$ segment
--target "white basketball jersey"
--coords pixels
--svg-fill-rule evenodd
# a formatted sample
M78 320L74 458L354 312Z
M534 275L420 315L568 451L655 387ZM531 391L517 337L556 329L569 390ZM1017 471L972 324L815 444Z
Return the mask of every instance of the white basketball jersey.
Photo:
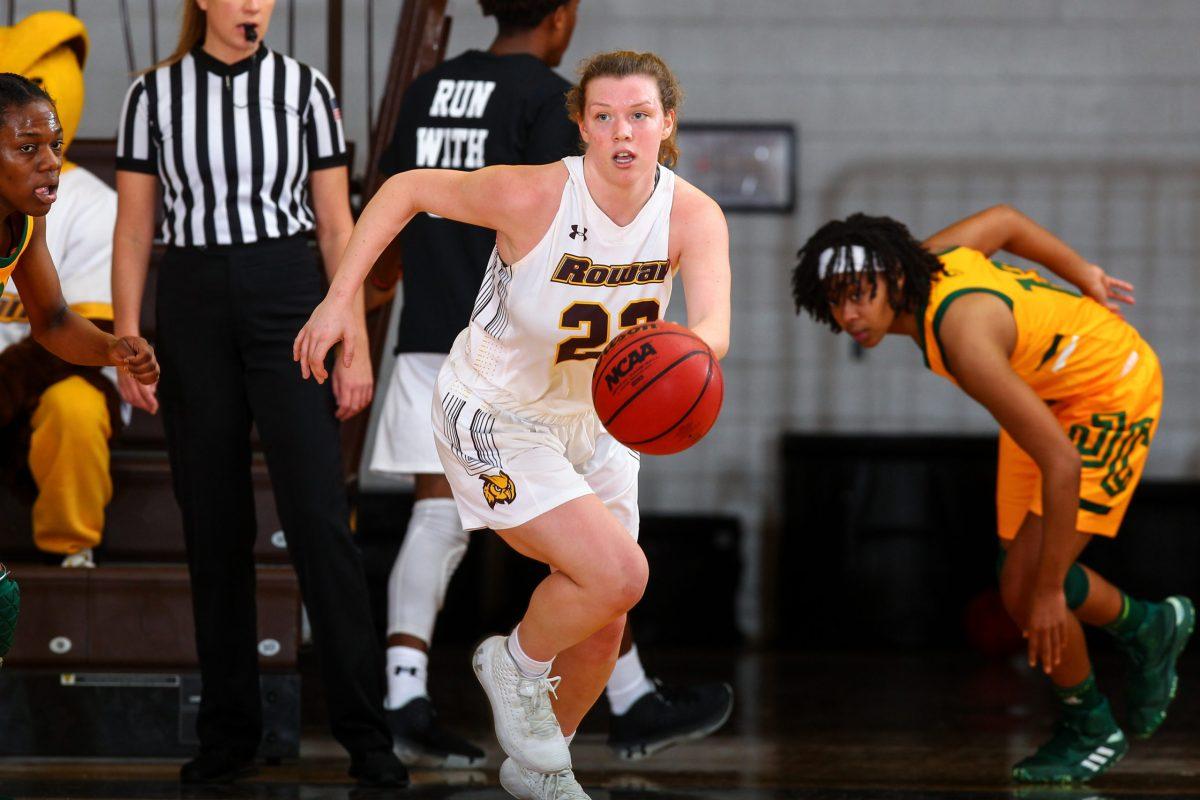
M669 224L676 178L669 169L660 166L654 192L633 221L618 227L594 202L584 180L583 157L563 158L568 174L558 211L542 240L522 260L508 266L494 249L468 327L456 340L450 358L458 377L494 406L536 417L573 415L593 410L590 383L596 360L609 340L627 328L664 317L671 295L673 274L668 253Z

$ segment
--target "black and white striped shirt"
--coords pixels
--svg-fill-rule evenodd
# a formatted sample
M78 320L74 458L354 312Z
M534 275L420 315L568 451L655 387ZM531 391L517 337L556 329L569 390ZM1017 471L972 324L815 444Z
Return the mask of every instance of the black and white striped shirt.
M234 64L224 64L197 48L178 62L143 75L128 89L118 134L117 169L157 175L163 188L163 241L174 246L194 246L244 244L313 230L316 221L309 202L308 177L312 171L348 164L349 159L338 104L330 84L320 72L293 59L263 47L254 56Z

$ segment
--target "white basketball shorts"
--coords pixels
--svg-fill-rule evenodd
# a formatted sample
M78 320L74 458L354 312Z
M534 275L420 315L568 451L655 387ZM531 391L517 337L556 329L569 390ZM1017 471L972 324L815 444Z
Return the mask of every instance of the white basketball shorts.
M594 412L547 421L534 421L488 404L457 378L449 362L439 372L436 397L432 407L434 438L445 474L451 484L464 529L490 528L496 531L516 527L575 498L594 493L634 538L638 537L639 515L637 503L639 455L615 440L603 428Z
M443 468L434 441L430 415L438 372L446 356L439 353L402 353L396 356L396 363L389 382L380 415L369 467L373 471L403 474L442 474Z

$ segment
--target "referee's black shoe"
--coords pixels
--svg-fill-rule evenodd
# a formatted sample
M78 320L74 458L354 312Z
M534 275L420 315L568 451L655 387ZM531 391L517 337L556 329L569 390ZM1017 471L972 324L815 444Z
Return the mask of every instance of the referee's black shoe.
M183 764L180 770L180 782L184 784L229 784L236 780L254 775L257 771L254 755L239 755L222 750L212 750L200 754L195 758Z
M391 751L374 751L353 757L349 772L350 777L354 778L360 787L379 788L400 788L407 787L409 783L409 776L406 768Z
M628 760L638 760L673 745L705 737L719 729L729 718L733 705L733 694L731 686L725 683L712 683L693 686L671 686L655 680L657 690L641 697L623 715L612 715L607 746L619 757Z
M428 697L416 697L398 709L385 711L393 737L394 752L406 765L424 767L458 769L479 767L484 763L486 756L483 750L439 725L436 712Z

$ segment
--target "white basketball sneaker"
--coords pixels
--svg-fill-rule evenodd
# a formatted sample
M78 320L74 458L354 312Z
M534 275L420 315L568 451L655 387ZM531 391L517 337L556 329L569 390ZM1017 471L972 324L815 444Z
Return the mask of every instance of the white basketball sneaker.
M569 768L556 773L546 774L530 771L517 764L513 759L509 758L504 761L500 769L500 783L507 792L520 800L590 800L589 796L585 793Z
M496 736L503 750L520 766L538 773L558 773L571 768L571 760L568 747L553 711L550 699L561 679L545 677L527 678L520 672L508 651L506 636L492 636L479 645L473 656L473 668L488 698L493 713Z

